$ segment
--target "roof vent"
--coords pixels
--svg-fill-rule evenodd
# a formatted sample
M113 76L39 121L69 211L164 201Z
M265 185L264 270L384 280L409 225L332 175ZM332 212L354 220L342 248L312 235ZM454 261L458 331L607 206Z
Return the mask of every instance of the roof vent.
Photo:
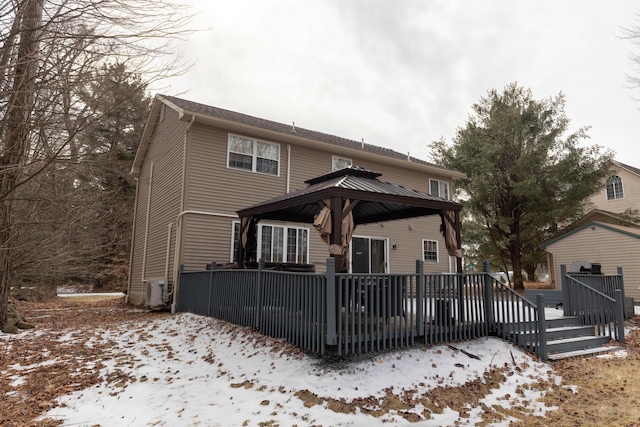
M295 134L296 130L295 125L295 121L292 122L292 127L291 132L294 132Z

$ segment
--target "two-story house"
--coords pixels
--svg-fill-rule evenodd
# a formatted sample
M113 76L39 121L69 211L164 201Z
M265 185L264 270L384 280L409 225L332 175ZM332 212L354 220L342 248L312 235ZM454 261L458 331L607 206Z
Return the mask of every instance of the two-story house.
M127 301L136 304L145 303L145 285L149 280L160 278L169 283L177 283L180 265L189 270L202 269L210 262L227 263L233 261L240 227L237 211L306 186L305 181L351 165L381 173L384 180L418 191L450 199L452 192L452 179L462 174L393 150L297 127L293 124L283 124L173 97L160 95L155 97L132 169L137 185ZM440 228L440 217L430 216L363 225L356 227L350 246L359 272L409 272L414 270L416 259L424 259L426 272L452 272L456 264L448 255ZM309 224L280 221L261 221L257 233L257 256L268 262L286 262L314 264L317 270L323 270L328 253L326 244Z
M543 248L547 253L551 281L556 283L557 288L561 289L560 266L564 264L569 271L574 261L583 261L600 264L602 272L606 274L616 274L617 267L623 267L626 296L640 301L640 228L622 214L629 210L640 210L640 169L614 160L611 165L610 173L602 186L602 190L589 201L594 208L582 218L567 227L558 235L544 244Z

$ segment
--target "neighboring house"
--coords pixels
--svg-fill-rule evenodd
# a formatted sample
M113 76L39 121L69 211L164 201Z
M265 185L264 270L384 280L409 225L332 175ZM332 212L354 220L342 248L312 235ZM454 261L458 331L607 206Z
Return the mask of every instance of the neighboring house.
M640 299L640 265L638 261L640 253L640 227L631 223L622 214L629 209L640 210L640 169L612 160L610 173L603 184L602 190L589 200L595 208L580 219L566 227L541 247L547 252L547 258L551 282L556 283L556 288L561 289L560 266L564 263L570 270L572 262L581 260L601 264L603 273L615 275L617 267L623 267L626 296Z
M640 210L640 169L625 164L614 160L612 160L611 171L603 186L603 190L593 197L591 201L596 208L607 211L617 213L621 213L628 209Z
M169 96L155 96L132 171L137 187L127 301L136 304L145 303L145 284L151 280L177 281L180 265L189 270L204 269L209 262L227 263L232 261L240 227L237 211L266 200L305 187L305 180L351 165L382 173L382 180L448 199L452 193L452 179L462 174L392 150L221 109ZM357 272L412 272L417 259L425 260L425 272L453 272L456 263L448 255L440 229L440 217L436 215L357 226L352 239L351 250L357 250ZM262 221L258 230L258 257L270 262L312 263L322 272L329 251L314 228L305 223Z
M545 243L542 247L548 254L550 277L555 281L557 289L561 289L560 266L564 264L570 271L573 261L585 261L600 264L602 273L609 275L617 274L617 267L622 267L625 291L625 296L640 300L640 245L640 227L634 227L602 222L595 220L587 222L581 220L583 224L572 228L568 231ZM593 216L603 218L597 211Z

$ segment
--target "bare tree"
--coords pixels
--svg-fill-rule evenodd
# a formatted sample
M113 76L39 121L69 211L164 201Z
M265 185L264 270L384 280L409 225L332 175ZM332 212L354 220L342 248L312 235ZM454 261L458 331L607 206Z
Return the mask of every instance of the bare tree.
M90 2L79 0L0 0L0 325L5 324L8 293L12 282L13 256L29 227L22 216L20 222L16 223L16 205L21 203L21 213L30 212L32 221L38 221L46 197L36 202L30 198L26 184L34 184L32 189L46 190L44 186L33 182L36 178L45 174L52 164L78 164L85 148L87 131L121 105L102 102L109 94L109 85L101 84L110 71L109 64L119 64L132 74L141 76L146 84L184 71L182 59L173 52L172 40L189 31L186 25L189 19L184 7L167 0L99 0ZM76 181L63 178L62 167L50 173L48 191L53 191L58 185L59 195L76 185ZM86 215L80 210L76 210L75 216Z
M634 89L640 88L640 12L636 12L635 17L636 24L621 29L622 35L620 36L624 39L630 40L633 45L638 49L636 52L632 52L630 56L632 62L635 66L635 74L631 74L627 75L627 79Z

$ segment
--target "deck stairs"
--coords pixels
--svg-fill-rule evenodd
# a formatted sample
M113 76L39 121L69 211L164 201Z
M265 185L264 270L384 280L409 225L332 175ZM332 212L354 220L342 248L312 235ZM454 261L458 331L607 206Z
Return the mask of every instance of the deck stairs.
M547 354L549 360L559 360L572 357L587 356L596 355L621 349L619 346L610 344L611 340L610 336L596 336L594 327L590 325L582 325L580 317L564 316L546 320L546 332ZM532 332L525 327L518 331L518 327L514 333L514 343L525 343L530 342Z

